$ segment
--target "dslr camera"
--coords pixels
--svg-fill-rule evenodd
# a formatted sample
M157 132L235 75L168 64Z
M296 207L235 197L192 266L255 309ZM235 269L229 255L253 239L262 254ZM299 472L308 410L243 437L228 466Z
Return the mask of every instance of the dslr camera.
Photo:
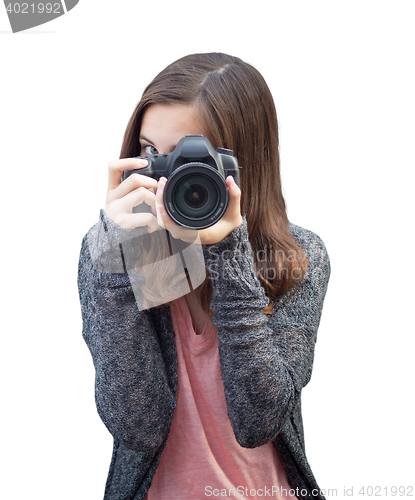
M134 173L149 176L157 180L163 176L168 179L164 191L164 206L170 217L178 224L186 228L198 230L212 226L223 216L227 208L229 200L229 195L225 180L228 175L232 175L237 185L240 186L239 168L237 159L233 155L233 151L222 148L214 149L207 138L202 135L186 135L178 143L174 151L169 154L159 154L136 157L148 160L148 166L144 168L123 171L122 181ZM132 209L134 213L150 211L150 207L144 203Z

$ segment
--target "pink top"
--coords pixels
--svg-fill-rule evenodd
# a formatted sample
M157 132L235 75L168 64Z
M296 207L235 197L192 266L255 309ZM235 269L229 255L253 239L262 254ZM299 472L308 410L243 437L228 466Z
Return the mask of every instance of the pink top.
M254 499L270 496L274 499L296 499L295 495L289 495L290 486L274 445L270 443L253 449L242 448L236 441L228 415L220 369L217 335L216 329L209 319L201 335L195 335L185 297L181 297L175 301L171 307L171 313L177 348L178 370L177 404L165 449L145 500L198 500L210 497L231 497L239 500L247 498Z

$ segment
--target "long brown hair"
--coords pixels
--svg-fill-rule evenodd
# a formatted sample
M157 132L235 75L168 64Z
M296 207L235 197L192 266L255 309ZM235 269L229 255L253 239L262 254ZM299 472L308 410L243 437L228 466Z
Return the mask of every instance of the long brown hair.
M291 234L281 184L279 150L278 123L274 102L270 91L263 77L255 68L236 57L220 53L206 53L186 56L169 65L148 85L131 117L126 130L119 158L133 157L140 155L139 135L143 114L148 107L154 104L183 104L193 106L197 112L205 135L215 148L222 147L233 150L241 167L241 210L246 216L249 235L257 276L271 302L265 313L270 311L274 299L302 280L307 267L307 259L304 251ZM202 307L208 312L212 293L211 283L208 277L197 290Z

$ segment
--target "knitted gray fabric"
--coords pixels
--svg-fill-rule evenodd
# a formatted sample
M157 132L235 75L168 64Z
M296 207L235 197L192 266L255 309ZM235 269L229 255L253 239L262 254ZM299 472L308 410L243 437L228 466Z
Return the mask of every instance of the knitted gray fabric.
M300 499L323 499L306 457L301 412L301 389L310 381L317 333L330 273L330 263L324 243L317 235L291 223L291 233L307 252L309 267L300 285L282 296L276 301L271 315L267 317L262 310L270 303L255 275L245 216L243 223L219 244L202 246L206 264L211 276L213 289L211 308L214 313L212 321L217 328L221 371L229 418L237 441L242 447L254 448L272 441L277 450L291 487ZM177 383L177 355L169 306L139 311L133 289L144 282L141 276L124 272L115 264L111 273L94 268L92 254L101 252L93 246L103 245L109 248L116 242L131 238L131 232L118 227L101 212L101 218L84 239L80 256L78 282L83 320L83 336L91 352L96 372L95 387L97 411L114 439L113 454L103 500L139 500L144 498L150 486L167 439L174 412ZM199 498L206 498L203 491Z

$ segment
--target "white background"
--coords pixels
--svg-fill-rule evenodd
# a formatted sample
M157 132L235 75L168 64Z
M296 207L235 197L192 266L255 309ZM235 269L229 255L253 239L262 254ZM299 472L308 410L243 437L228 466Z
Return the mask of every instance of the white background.
M320 327L312 380L302 393L307 455L321 488L338 490L336 498L344 498L343 487L352 488L356 499L361 486L415 486L414 469L413 351L414 347L413 289L414 285L413 191L414 175L414 26L413 1L276 1L234 2L83 0L67 15L26 32L12 35L5 10L0 5L0 106L2 342L1 357L2 403L1 420L3 457L1 495L3 499L101 500L112 452L112 439L96 413L94 399L94 373L91 357L81 335L81 320L76 281L78 255L82 236L96 220L105 200L107 162L118 157L125 126L146 84L169 63L188 53L219 51L236 55L257 67L267 80L275 99L280 126L283 183L290 221L318 233L326 243L333 268Z

